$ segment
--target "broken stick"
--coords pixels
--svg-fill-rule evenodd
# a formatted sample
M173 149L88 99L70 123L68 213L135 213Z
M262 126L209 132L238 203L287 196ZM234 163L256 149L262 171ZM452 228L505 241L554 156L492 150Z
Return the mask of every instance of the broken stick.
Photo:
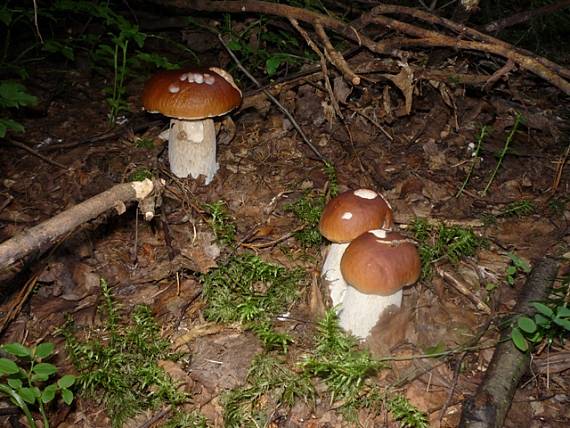
M98 216L109 209L115 208L122 214L125 210L125 203L135 200L140 201L149 196L154 188L153 182L148 179L141 181L119 184L57 215L52 218L21 233L0 244L0 270L9 266L23 257L35 251L43 251L63 235L71 231L80 225Z
M510 339L510 327L502 332L500 343L496 348L484 378L475 395L467 399L464 405L459 426L461 428L493 428L502 426L521 378L529 370L530 354L519 351ZM520 314L532 315L534 310L529 303L546 299L556 277L559 263L556 259L549 257L544 257L532 271L526 282L513 311Z

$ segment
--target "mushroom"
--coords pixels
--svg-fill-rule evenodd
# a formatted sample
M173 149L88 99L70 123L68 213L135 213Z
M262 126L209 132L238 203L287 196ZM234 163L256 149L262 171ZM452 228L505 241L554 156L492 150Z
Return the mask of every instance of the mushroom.
M416 282L419 278L421 271L421 263L418 251L414 242L404 237L400 233L379 229L370 231L361 235L349 244L341 260L340 269L344 279L349 285L346 291L339 315L339 326L361 339L365 339L386 309L391 306L400 307L402 300L402 288Z
M332 242L326 253L321 272L321 276L329 286L329 292L333 307L342 302L347 285L340 272L340 266L341 258L349 242L368 230L382 228L390 229L393 224L393 216L391 207L381 194L369 189L360 189L344 192L329 201L322 213L319 225L320 233L328 240Z
M169 132L169 159L171 172L178 177L184 178L190 176L195 179L200 175L204 175L206 185L211 182L218 168L216 160L216 134L212 118L223 115L238 107L241 101L241 92L227 72L219 68L211 68L165 71L156 74L145 83L142 98L144 109L152 113L160 113L171 118Z

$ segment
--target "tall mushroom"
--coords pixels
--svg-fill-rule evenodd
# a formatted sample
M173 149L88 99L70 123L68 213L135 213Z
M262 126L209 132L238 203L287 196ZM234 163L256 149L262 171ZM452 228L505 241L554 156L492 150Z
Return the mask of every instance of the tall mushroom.
M383 228L390 229L393 224L393 216L391 207L381 194L369 189L360 189L344 192L329 201L325 207L321 216L319 226L320 233L332 243L326 253L321 272L321 276L329 286L329 293L334 307L342 302L347 285L340 272L340 266L341 258L350 241L367 231L373 229Z
M216 160L216 134L212 118L223 115L238 107L241 101L241 92L227 72L219 68L211 67L210 68L164 71L156 74L147 81L144 87L142 99L144 108L151 113L160 113L171 118L169 136L169 156L170 168L173 174L182 178L190 176L194 178L204 174L206 186L211 182L218 168Z
M421 271L421 263L418 251L414 243L397 232L393 232L379 229L370 231L361 235L349 244L341 259L340 268L345 281L349 284L344 297L339 315L339 325L359 338L364 340L370 333L371 329L375 326L383 312L390 306L400 307L402 300L402 288L416 282L419 278Z

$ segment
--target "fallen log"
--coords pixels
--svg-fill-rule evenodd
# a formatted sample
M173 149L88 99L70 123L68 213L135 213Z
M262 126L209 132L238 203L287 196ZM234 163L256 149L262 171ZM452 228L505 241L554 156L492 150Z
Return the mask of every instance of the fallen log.
M125 209L125 203L135 200L141 201L149 196L154 188L153 181L146 179L142 181L119 184L39 224L7 240L0 244L0 270L4 269L20 259L36 251L43 251L56 242L58 238L71 231L83 223L95 218L109 209L116 208L121 214Z
M506 328L501 335L501 340L494 353L484 378L474 395L466 400L464 404L459 426L461 428L495 428L502 427L518 385L523 375L528 371L530 363L530 354L519 351L510 339L511 328ZM557 273L559 264L557 259L545 256L531 272L519 296L514 312L518 314L534 315L534 309L529 303L542 300L547 298Z

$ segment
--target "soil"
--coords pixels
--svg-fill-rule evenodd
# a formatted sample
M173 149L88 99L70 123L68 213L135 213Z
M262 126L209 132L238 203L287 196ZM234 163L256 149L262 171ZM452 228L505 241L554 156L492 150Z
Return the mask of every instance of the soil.
M169 125L167 119L143 112L139 99L144 79L130 80L128 89L130 109L123 124L109 128L104 92L109 83L83 69L52 64L31 75L31 90L41 101L40 106L19 113L27 132L16 137L40 153L66 167L62 169L8 143L0 146L0 242L118 183L129 181L132 173L144 167L165 180L162 202L153 221L145 222L132 204L121 216L112 211L74 231L50 251L18 271L3 272L3 299L33 277L35 289L2 334L2 342L37 343L45 339L57 344L57 363L65 370L75 370L65 356L62 338L54 333L69 313L80 326L98 323L99 278L104 277L127 313L138 303L150 304L163 334L191 357L190 363L169 364L166 369L195 396L188 409L198 409L216 426L223 426L219 394L244 383L252 358L263 349L257 337L232 326L213 326L202 318L203 301L197 276L220 263L229 249L216 241L203 204L223 200L237 228L238 251L253 251L265 260L318 273L322 248L305 248L292 237L280 240L302 223L284 206L301 198L306 190L324 192L329 184L321 162L278 109L263 100L231 114L235 128L220 125L218 153L219 170L210 186L199 180L174 178L168 171L167 146L157 135ZM379 383L395 385L417 407L428 414L431 426L457 427L463 399L474 393L491 358L499 330L486 322L509 313L526 278L519 272L511 286L506 281L511 252L533 265L542 257L570 243L570 173L567 158L570 103L560 92L526 73L513 73L489 91L425 81L414 82L412 110L406 115L404 95L395 85L374 76L360 87L348 90L341 102L344 119L333 114L318 72L284 87L277 96L325 158L335 167L340 190L370 188L382 192L393 207L398 228L407 234L414 217L472 227L488 244L474 255L442 266L456 275L471 294L491 308L487 314L438 274L405 289L403 308L389 319L381 321L363 344L375 357L420 355L432 347L456 349L484 329L474 349L438 359L421 358L398 361L376 376ZM570 345L554 342L552 347L534 355L531 370L521 383L507 417L506 427L570 427ZM271 426L298 427L348 426L325 399L312 409L299 402L288 414L277 414ZM308 287L282 328L297 338L290 352L299 356L309 346L317 313ZM71 409L59 409L51 417L63 426L108 426L104 409L80 398ZM518 129L487 193L483 193L514 122L514 111L524 115L525 121ZM536 212L519 216L502 215L511 204L522 200L533 201ZM385 416L361 414L363 426L398 426ZM474 144L484 124L491 130L481 147L480 156L474 156ZM353 67L369 64L375 57L362 52L350 60ZM472 167L474 171L460 196L456 195ZM136 147L141 138L152 141L151 148ZM255 92L243 79L246 98Z

